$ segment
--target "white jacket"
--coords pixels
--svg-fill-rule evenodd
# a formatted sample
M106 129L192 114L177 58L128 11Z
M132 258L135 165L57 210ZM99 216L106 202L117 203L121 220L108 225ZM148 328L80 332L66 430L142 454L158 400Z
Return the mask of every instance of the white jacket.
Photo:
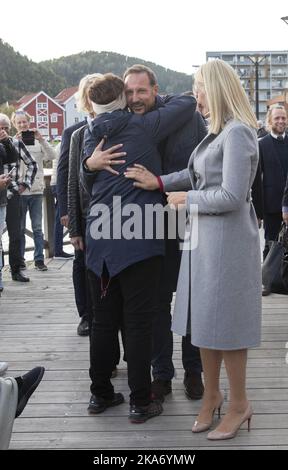
M45 186L44 182L44 178L43 161L50 161L56 159L56 153L52 146L45 140L40 143L35 138L35 145L26 145L26 148L37 163L38 169L35 179L30 191L28 189L23 192L20 196L26 196L39 194L43 194ZM25 165L21 161L20 172L21 177L24 176L26 170Z

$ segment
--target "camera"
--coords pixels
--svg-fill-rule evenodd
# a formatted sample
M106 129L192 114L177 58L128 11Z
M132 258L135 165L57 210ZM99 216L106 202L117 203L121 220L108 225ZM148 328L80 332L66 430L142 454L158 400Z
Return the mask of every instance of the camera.
M24 144L29 146L30 145L35 145L35 136L34 131L26 130L28 131L22 131L22 140Z

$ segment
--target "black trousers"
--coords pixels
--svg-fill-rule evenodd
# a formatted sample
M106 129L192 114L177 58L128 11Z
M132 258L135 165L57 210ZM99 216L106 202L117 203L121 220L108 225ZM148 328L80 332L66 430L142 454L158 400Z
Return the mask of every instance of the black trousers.
M8 199L7 207L6 220L7 228L9 239L9 263L12 273L16 273L19 272L22 260L21 253L21 216L20 195L16 194L10 199Z
M134 264L122 271L116 276L110 279L106 295L101 297L103 290L103 281L92 272L88 271L92 299L93 311L92 329L90 340L90 363L91 393L107 399L112 398L114 389L110 379L115 363L115 352L117 348L119 327L123 326L125 334L125 352L128 368L128 383L131 391L130 398L130 403L139 406L149 405L151 393L151 376L150 372L152 351L152 330L153 320L157 310L157 299L161 268L161 256L156 256Z
M269 251L270 247L269 241L270 242L274 240L277 240L281 225L283 221L282 216L282 212L278 213L264 214L264 219L265 241L265 247L263 253L263 258L265 259Z

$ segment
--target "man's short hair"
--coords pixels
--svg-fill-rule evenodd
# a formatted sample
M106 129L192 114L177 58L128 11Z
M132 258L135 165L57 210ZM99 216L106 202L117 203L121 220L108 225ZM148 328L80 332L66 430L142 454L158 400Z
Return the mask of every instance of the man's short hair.
M116 100L124 91L124 84L123 80L119 77L111 73L103 74L103 77L99 78L96 77L94 81L91 85L88 92L89 97L91 101L100 105L104 105L112 102Z
M151 87L157 85L157 78L155 73L148 67L144 65L140 64L136 64L125 70L123 77L124 82L128 75L135 74L146 73L148 76Z

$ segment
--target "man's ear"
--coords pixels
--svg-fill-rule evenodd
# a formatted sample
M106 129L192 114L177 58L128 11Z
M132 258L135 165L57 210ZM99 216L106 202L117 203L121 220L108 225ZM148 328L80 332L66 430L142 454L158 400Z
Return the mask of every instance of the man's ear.
M159 91L159 87L158 84L154 85L153 88L154 96L158 95Z

